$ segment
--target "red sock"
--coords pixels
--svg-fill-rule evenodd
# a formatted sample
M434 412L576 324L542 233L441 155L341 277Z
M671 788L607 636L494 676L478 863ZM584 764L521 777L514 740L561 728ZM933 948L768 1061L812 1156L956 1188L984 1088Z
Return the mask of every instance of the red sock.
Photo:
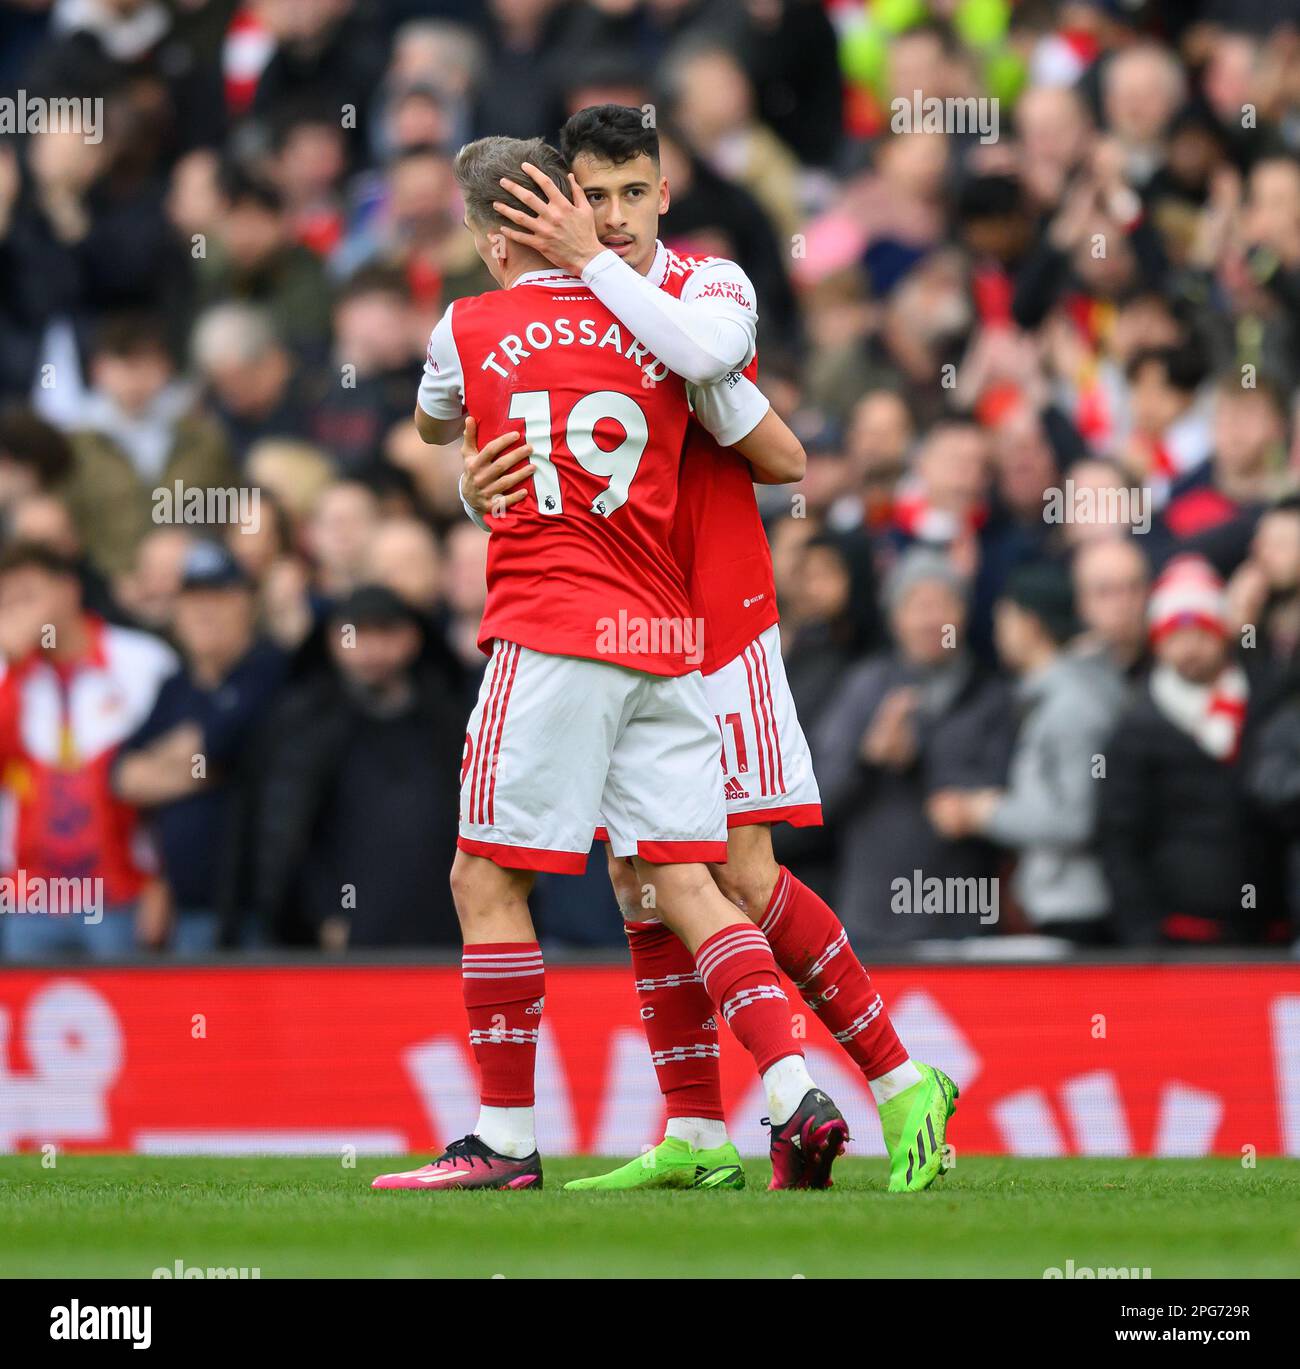
M534 1105L534 1068L545 991L543 957L536 941L524 943L488 943L464 947L462 962L463 993L470 1025L470 1041L479 1067L481 1079L480 1102L489 1107L530 1107Z
M808 1006L817 1014L869 1081L875 1079L909 1059L869 975L849 945L847 933L835 913L821 898L783 867L761 926L778 965L795 983Z
M781 990L771 949L761 932L749 922L733 924L710 936L697 950L695 959L703 985L736 1037L754 1058L760 1075L781 1058L802 1053L794 1043L788 999Z
M625 922L641 1008L641 1017L657 1078L666 1102L668 1116L723 1120L717 1029L714 1006L696 971L695 959L681 940L659 921Z

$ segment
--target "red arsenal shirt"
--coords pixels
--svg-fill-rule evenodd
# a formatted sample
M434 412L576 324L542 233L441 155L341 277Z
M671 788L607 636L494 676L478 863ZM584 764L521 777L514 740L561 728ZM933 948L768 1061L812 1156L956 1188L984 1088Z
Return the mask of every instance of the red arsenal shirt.
M752 470L745 458L720 443L696 421L688 429L671 548L684 573L691 609L704 622L704 674L712 673L736 657L744 647L778 619L770 549L754 494ZM671 295L689 300L716 293L754 309L752 285L735 264L720 258L691 258L678 255L660 244L648 278ZM747 434L761 417L766 405L739 427ZM743 371L752 381L758 364L755 357Z
M527 497L489 522L488 595L478 640L485 651L496 637L552 654L603 660L655 675L681 675L700 667L703 647L678 563L670 547L688 413L685 383L671 373L604 307L581 281L555 270L524 274L511 288L454 302L433 332L418 401L427 413L443 419L468 413L477 420L480 447L506 431L521 430L534 449Z

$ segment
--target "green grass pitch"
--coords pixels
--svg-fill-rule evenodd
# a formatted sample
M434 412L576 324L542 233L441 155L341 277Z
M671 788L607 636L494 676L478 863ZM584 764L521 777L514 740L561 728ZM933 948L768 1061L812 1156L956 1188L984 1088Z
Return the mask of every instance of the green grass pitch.
M0 1158L0 1277L148 1277L158 1267L258 1268L262 1277L1016 1277L1041 1278L1047 1268L1149 1268L1153 1277L1296 1277L1300 1272L1300 1161L1263 1160L1252 1170L1233 1160L1026 1160L966 1157L930 1193L892 1196L884 1191L883 1160L842 1160L831 1193L766 1193L768 1165L749 1161L747 1192L563 1193L562 1181L607 1167L603 1160L570 1159L547 1162L544 1193L376 1193L367 1188L372 1175L424 1162L361 1158L353 1169L332 1158L230 1158L61 1155L51 1170L35 1154Z

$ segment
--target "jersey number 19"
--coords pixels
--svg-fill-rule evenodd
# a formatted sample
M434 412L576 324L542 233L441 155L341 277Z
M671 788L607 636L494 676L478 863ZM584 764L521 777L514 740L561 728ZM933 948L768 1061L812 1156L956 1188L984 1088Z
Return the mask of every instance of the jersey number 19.
M625 504L649 438L647 417L637 402L625 393L605 390L587 394L571 407L565 429L565 444L577 463L586 471L608 482L592 501L591 512L606 518ZM524 421L524 440L532 445L533 483L538 509L543 515L558 516L564 512L560 477L552 458L552 399L550 391L516 392L512 397L508 416ZM614 421L623 428L624 438L607 452L595 442L595 427L603 421Z

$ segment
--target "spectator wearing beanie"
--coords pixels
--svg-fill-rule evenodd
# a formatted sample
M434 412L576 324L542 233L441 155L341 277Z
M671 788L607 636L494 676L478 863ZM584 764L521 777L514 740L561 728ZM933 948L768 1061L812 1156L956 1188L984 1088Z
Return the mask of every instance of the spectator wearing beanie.
M1251 689L1245 672L1233 658L1222 582L1207 560L1183 555L1170 562L1153 589L1148 618L1155 663L1143 690L1124 715L1106 751L1108 774L1102 786L1101 832L1103 856L1114 899L1116 930L1121 941L1133 945L1241 943L1258 940L1277 903L1277 845L1249 800L1239 759L1248 741L1251 722Z
M1071 585L1065 571L1054 564L1022 566L1013 572L995 607L995 639L1001 661L1016 677L1021 719L1005 789L936 793L928 808L936 829L952 837L980 835L1018 854L1013 892L1035 930L1083 944L1107 942L1110 899L1096 845L1097 785L1096 760L1122 709L1126 691L1118 671L1100 658L1079 656L1064 649L1077 630Z

